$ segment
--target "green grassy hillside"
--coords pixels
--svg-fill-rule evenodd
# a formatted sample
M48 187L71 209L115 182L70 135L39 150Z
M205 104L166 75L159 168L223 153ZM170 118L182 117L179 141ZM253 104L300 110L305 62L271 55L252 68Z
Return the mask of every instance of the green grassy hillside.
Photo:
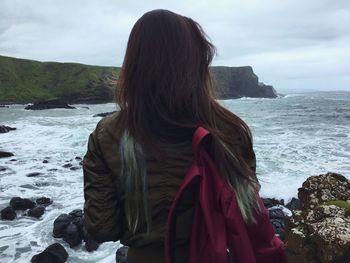
M0 101L5 102L27 102L50 99L60 98L64 98L70 101L103 100L108 99L112 92L112 87L107 85L108 81L117 75L120 69L118 68L94 66L72 63L42 62L0 56Z
M121 68L115 67L108 67L94 66L75 63L41 62L37 61L0 56L0 103L23 103L54 99L63 99L69 102L103 102L112 101L114 92L114 86L110 83L118 74ZM252 97L277 97L272 87L263 85L258 83L258 78L254 73L251 67L213 67L213 71L221 98L238 98L243 96Z

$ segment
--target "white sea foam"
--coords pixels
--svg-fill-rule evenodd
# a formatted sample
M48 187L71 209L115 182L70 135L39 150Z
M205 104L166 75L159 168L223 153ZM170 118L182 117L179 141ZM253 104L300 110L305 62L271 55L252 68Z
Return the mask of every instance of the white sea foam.
M32 198L44 196L52 198L54 202L47 210L41 219L37 220L21 216L13 221L0 221L0 262L28 262L33 255L41 251L54 242L59 242L64 245L69 254L69 262L98 262L107 263L115 261L115 252L120 243L106 242L96 252L88 253L81 247L72 250L60 239L52 238L52 228L54 219L61 213L67 213L76 208L83 208L83 186L82 169L73 170L61 167L68 162L79 168L79 160L74 160L77 156L81 157L85 154L88 135L92 132L100 117L91 117L97 113L115 110L114 104L101 105L73 105L78 108L74 110L61 109L40 111L25 111L23 105L12 105L8 108L0 108L0 123L17 128L17 130L0 135L0 149L12 152L16 155L11 158L0 159L0 166L6 167L7 170L0 172L0 209L6 207L11 197L18 196ZM343 93L336 101L337 96L332 96L332 103L328 102L329 93L326 97L319 94L304 94L300 96L288 96L281 99L246 99L221 101L221 103L245 120L252 129L254 140L254 147L257 159L257 172L262 186L261 195L265 197L274 197L287 200L297 195L297 189L307 177L331 171L350 177L350 150L349 139L350 135L349 114L350 105ZM42 172L38 177L26 177L29 172ZM42 163L44 159L48 160L47 164Z

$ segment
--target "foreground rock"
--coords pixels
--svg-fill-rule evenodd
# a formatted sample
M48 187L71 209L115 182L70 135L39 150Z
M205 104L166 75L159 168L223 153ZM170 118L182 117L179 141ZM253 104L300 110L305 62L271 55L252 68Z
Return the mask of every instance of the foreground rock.
M99 247L99 243L93 240L93 239L87 232L83 226L84 217L81 209L76 209L67 214L62 214L57 217L54 222L53 229L53 236L56 238L63 238L63 240L69 244L72 249L83 242L84 240L85 244L85 249L90 252L95 250Z
M16 128L3 125L0 125L0 133L7 133L12 130L16 130Z
M49 198L45 197L41 197L36 199L35 202L30 199L26 198L17 197L13 197L9 202L9 206L5 208L0 211L2 221L3 220L14 220L16 217L16 211L20 210L21 211L27 211L21 214L26 215L35 218L39 218L43 215L45 211L45 207L51 204L52 204L52 200Z
M10 152L2 151L0 151L0 158L4 158L14 156L14 154Z
M295 210L292 217L286 221L286 242L288 262L298 262L302 263L317 262L323 263L338 262L349 262L350 256L350 181L340 174L332 173L329 173L317 176L312 176L305 181L299 190L298 194L300 201L300 210Z
M128 248L127 246L123 246L119 248L118 249L116 252L116 263L125 263L127 262L127 258Z
M25 109L28 110L41 110L59 108L70 109L74 109L76 108L69 105L65 102L60 100L49 100L45 101L35 102L34 104L26 106Z
M62 263L66 262L68 258L68 254L64 247L60 244L58 243L54 243L46 248L44 251L38 254L33 256L31 260L32 263Z

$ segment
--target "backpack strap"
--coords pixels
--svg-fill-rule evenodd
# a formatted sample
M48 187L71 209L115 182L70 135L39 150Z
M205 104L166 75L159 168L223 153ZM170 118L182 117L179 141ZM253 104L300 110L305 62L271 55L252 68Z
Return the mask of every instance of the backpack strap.
M199 152L200 146L202 142L206 137L210 135L210 132L204 128L202 127L198 127L195 131L192 138L192 149L195 154L197 154Z

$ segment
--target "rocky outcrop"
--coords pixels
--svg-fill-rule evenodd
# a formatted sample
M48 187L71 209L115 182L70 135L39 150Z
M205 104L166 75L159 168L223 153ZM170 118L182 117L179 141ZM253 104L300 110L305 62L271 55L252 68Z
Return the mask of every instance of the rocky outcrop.
M107 116L116 112L117 111L113 111L111 112L107 112L99 113L92 116L94 117L103 117Z
M67 214L62 214L57 217L54 222L53 229L53 236L56 238L63 238L64 241L68 243L71 248L76 247L84 241L85 243L85 249L90 252L95 250L99 247L99 243L93 240L93 239L88 233L85 229L83 225L84 218L83 213L81 209L76 209Z
M7 133L12 130L16 130L16 128L11 127L3 125L0 125L0 133Z
M14 156L14 154L10 152L4 151L0 151L0 158L4 158Z
M60 244L58 243L54 243L46 248L44 251L38 254L33 256L31 260L32 263L62 263L66 262L68 258L68 254L64 247Z
M26 103L38 100L60 99L70 103L103 103L112 102L114 98L116 80L120 71L120 67L107 67L86 65L73 63L41 62L37 61L0 56L0 89L12 91L0 94L0 103L6 104L13 103ZM272 86L266 85L260 82L250 66L243 67L211 67L215 79L217 83L220 98L225 99L231 99L243 97L261 97L274 98L277 96L275 91Z
M9 206L5 208L0 211L2 221L3 220L14 220L17 216L16 211L26 211L21 215L27 215L27 216L39 219L44 213L45 211L45 207L51 204L52 204L52 200L49 198L45 197L41 197L36 199L35 202L33 200L26 198L16 197L12 197L9 203Z
M26 106L25 109L28 110L41 110L59 108L70 109L74 109L76 108L69 105L64 101L60 100L48 100L46 101L39 101L34 103L34 104Z
M252 67L248 66L242 67L221 67L212 67L212 71L218 87L219 93L219 98L224 99L232 99L244 97L265 98L277 98L277 93L273 87L260 82L257 76L253 71Z
M350 259L350 181L340 174L332 173L328 173L322 175L309 177L298 190L298 194L300 201L300 210L295 210L292 217L286 220L286 241L287 254L289 262L311 263L346 262Z

